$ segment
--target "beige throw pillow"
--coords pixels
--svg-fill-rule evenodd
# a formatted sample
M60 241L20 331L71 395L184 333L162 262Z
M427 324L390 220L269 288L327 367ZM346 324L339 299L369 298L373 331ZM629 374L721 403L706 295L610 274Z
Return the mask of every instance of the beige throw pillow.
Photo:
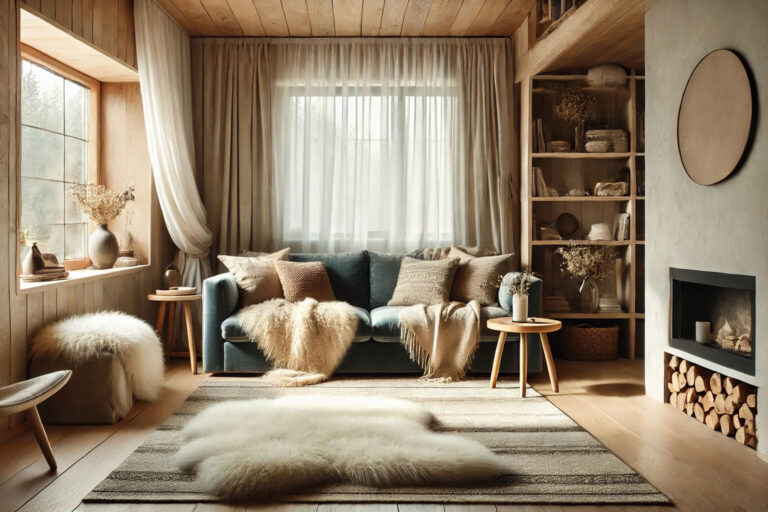
M402 306L418 304L435 304L449 302L451 287L459 261L458 259L449 259L426 261L405 257L402 261L395 290L392 299L388 302L388 306Z
M327 272L323 263L318 261L314 262L298 262L276 261L275 265L283 290L285 298L290 302L299 302L308 297L315 299L319 302L336 300L333 292Z
M291 250L287 248L270 254L265 254L258 256L237 256L219 255L218 258L233 275L240 291L240 298L242 307L263 302L270 299L283 297L283 293L279 277L273 263L279 260L287 260Z
M455 247L448 253L448 258L456 258L460 261L453 283L450 294L451 300L467 303L472 300L477 300L482 306L488 306L497 303L497 290L495 283L499 276L504 275L509 269L512 254L494 256L475 257Z

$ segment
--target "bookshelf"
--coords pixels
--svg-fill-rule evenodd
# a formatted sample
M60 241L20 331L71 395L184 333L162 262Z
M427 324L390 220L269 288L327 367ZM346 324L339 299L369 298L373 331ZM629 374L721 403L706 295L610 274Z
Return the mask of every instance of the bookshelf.
M585 74L548 74L529 77L521 83L521 263L544 278L544 296L565 295L574 310L566 313L544 312L545 316L575 323L589 322L598 325L605 323L619 324L621 345L624 353L632 360L637 356L637 339L642 340L644 329L644 267L645 245L644 215L645 207L644 184L644 77L630 71L625 87L588 87ZM617 295L622 307L622 312L582 313L575 311L574 291L578 284L560 271L560 257L554 251L559 247L577 244L614 247L617 252L616 268L600 285L601 295ZM573 152L573 127L556 118L553 111L559 90L564 87L580 88L597 98L596 111L597 119L587 123L586 128L623 128L628 134L628 151L600 153ZM546 183L564 192L572 188L580 188L592 194L596 182L623 178L629 182L628 194L621 196L540 196L536 194L535 167L540 168ZM629 235L626 240L585 240L585 234L592 224L604 222L610 226L618 213L629 213ZM579 228L570 240L541 240L538 231L540 226L553 226L558 216L570 212L579 222ZM535 119L541 118L545 141L566 140L571 141L571 153L533 152L539 145Z

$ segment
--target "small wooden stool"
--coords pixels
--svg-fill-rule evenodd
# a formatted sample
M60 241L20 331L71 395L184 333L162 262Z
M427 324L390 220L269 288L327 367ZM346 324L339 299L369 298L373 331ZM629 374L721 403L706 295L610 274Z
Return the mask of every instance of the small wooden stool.
M487 324L488 329L499 331L500 333L495 354L490 382L490 388L495 388L499 371L503 349L508 333L520 333L520 377L521 397L526 397L527 363L527 333L536 333L540 335L545 358L552 387L554 392L559 392L557 376L554 362L546 333L557 331L562 327L562 322L552 319L532 317L526 322L515 322L509 317L488 319Z
M36 406L59 391L69 380L72 374L71 370L61 370L9 385L0 389L0 417L2 417L20 412L24 412L44 456L51 470L56 471L57 465L53 452Z
M165 345L168 358L171 354L171 345L173 340L175 317L175 306L177 302L183 303L187 333L191 373L197 373L197 359L191 308L193 302L198 301L202 299L202 295L198 294L192 295L164 295L148 294L147 299L151 301L159 302L159 305L156 330L161 337L163 330L165 318L166 304L168 305L169 315L168 331Z

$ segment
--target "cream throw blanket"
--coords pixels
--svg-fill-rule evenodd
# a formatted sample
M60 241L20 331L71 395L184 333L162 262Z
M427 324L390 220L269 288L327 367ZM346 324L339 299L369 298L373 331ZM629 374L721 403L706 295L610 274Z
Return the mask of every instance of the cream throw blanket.
M275 299L246 307L239 312L238 319L249 338L257 344L271 364L277 368L265 374L262 379L272 384L282 386L302 386L314 384L327 380L339 364L353 340L357 329L358 317L353 307L343 302L321 302L308 298L295 304L282 299Z
M412 359L420 365L425 372L424 379L431 379L449 382L462 379L468 371L479 342L481 326L480 305L477 301L471 301L467 304L457 302L429 305L413 305L402 310L399 315L401 330L401 339Z

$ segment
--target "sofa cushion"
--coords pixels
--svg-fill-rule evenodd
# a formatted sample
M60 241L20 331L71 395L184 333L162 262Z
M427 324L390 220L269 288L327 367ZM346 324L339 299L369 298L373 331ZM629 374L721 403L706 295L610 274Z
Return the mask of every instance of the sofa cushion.
M380 342L400 342L400 329L399 314L406 306L384 306L373 309L371 312L372 335L374 340ZM498 339L498 333L487 328L486 323L487 319L509 316L507 311L499 307L491 306L481 307L481 320L483 327L480 340L482 342L495 341Z
M221 337L226 340L232 342L250 342L250 340L240 325L235 314L225 319L221 326ZM361 342L370 341L372 332L371 323L371 318L369 313L366 309L358 307L353 307L358 317L358 325L355 337L353 342Z
M435 304L444 303L449 301L451 286L459 263L459 259L450 259L430 261L423 261L407 257L402 262L397 283L392 299L387 304L391 306L399 306L419 304Z
M384 306L391 300L396 287L400 268L404 255L400 254L381 253L377 252L369 251L370 285L370 308L372 309Z
M237 283L242 307L263 302L270 299L283 297L283 290L277 272L274 266L274 260L288 260L291 249L287 248L271 254L250 253L246 256L237 256L219 255L218 258L233 275Z
M475 257L455 247L448 252L448 258L459 258L459 265L451 289L451 300L467 303L472 300L477 300L482 306L497 305L498 287L495 283L509 270L512 254L481 257Z
M323 263L327 272L336 300L344 301L356 307L369 308L369 274L367 254L363 251L349 253L323 254L290 254L290 261L301 262L319 261Z
M307 298L312 298L319 302L335 301L335 296L331 286L327 272L322 262L302 262L276 261L274 264L280 279L285 299L290 302L300 302Z

